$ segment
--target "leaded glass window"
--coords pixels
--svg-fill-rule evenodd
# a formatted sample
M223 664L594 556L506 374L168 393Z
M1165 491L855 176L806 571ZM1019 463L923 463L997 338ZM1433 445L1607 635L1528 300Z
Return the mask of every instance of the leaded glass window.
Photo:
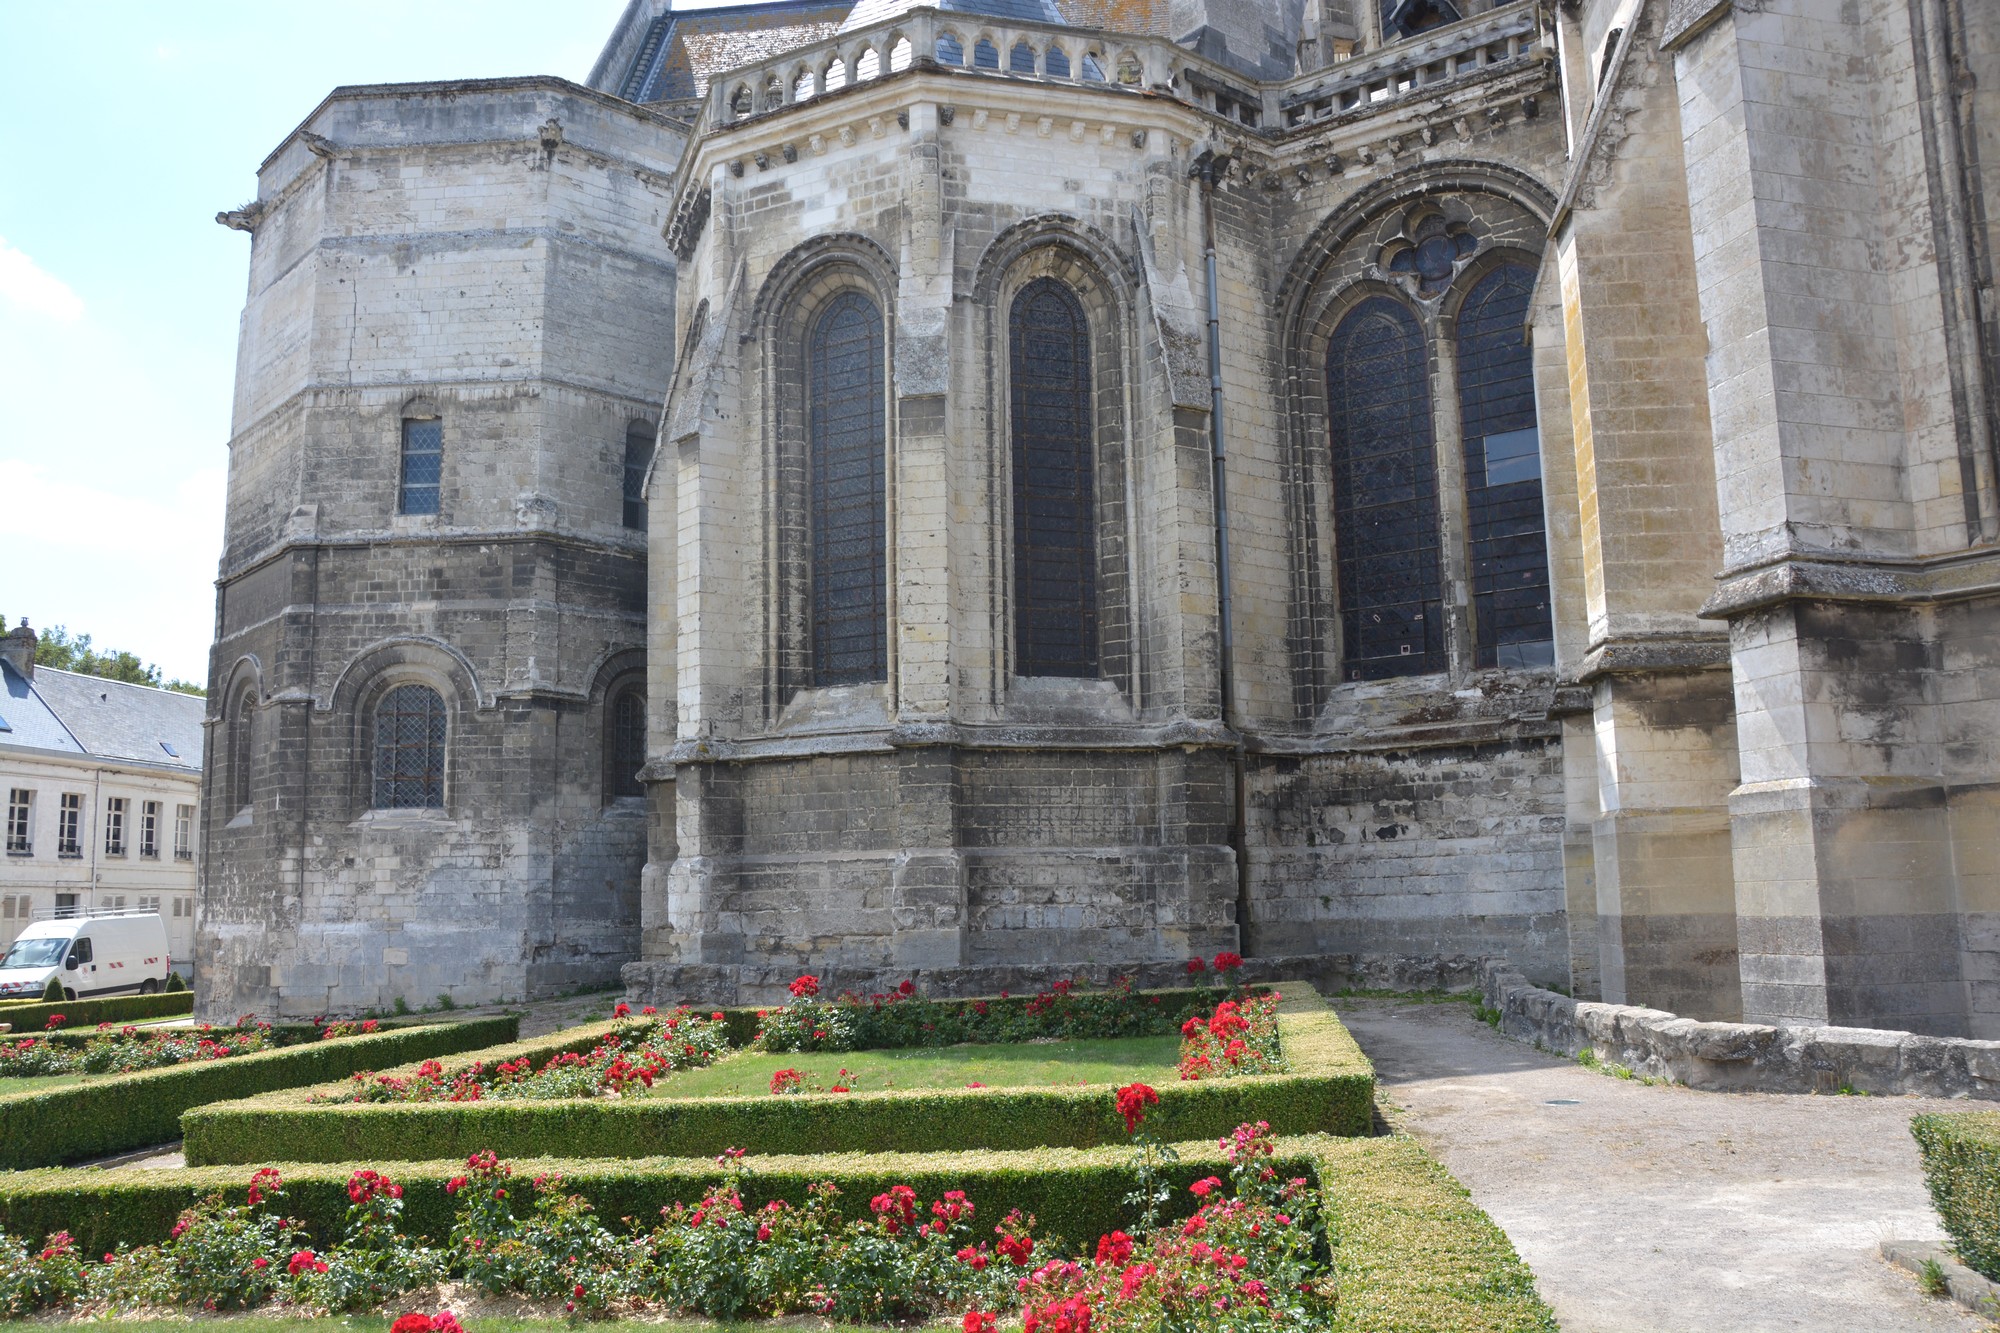
M437 691L425 685L399 685L386 693L376 708L372 806L379 809L443 808L447 723L444 703Z
M1046 277L1027 284L1013 300L1010 320L1015 632L1015 671L1022 676L1095 677L1099 669L1094 451L1089 333L1082 304L1064 284Z
M251 696L247 693L241 697L232 726L230 776L233 792L233 803L239 809L252 803L252 783L254 708Z
M1425 339L1416 318L1400 303L1379 295L1362 301L1336 326L1329 349L1328 392L1344 675L1352 681L1443 671L1446 667L1440 591L1438 490Z
M645 762L645 696L638 689L628 689L616 695L610 712L608 746L608 790L612 797L643 796L645 791L638 775Z
M650 461L655 433L653 427L642 421L629 422L625 444L622 491L623 509L623 527L644 532L647 526L646 509L643 491L647 467Z
M1457 322L1459 387L1466 465L1468 518L1477 666L1532 667L1553 664L1549 577L1531 352L1523 336L1534 274L1524 266L1507 265L1482 278L1468 293Z
M403 422L398 513L436 515L439 511L442 447L441 421L436 419L408 419Z
M882 315L874 302L860 292L846 291L833 298L813 323L808 342L809 489L811 534L812 652L814 683L823 686L886 680L887 652L885 353Z

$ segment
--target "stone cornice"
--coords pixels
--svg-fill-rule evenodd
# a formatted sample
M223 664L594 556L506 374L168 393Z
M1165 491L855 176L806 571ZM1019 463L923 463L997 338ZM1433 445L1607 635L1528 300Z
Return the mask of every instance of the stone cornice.
M1928 559L1844 558L1829 555L1793 556L1762 567L1725 573L1719 578L1717 590L1697 613L1704 619L1725 620L1785 603L1801 601L1925 605L2000 595L2000 550L1984 549Z
M1650 638L1615 638L1594 642L1565 682L1582 686L1607 676L1725 670L1730 666L1730 644L1726 633L1679 635Z

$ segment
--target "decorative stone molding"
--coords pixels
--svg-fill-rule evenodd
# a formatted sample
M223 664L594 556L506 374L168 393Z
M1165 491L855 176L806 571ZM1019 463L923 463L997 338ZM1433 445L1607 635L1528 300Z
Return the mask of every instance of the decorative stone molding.
M1479 968L1479 987L1488 1008L1499 1011L1499 1031L1568 1057L1590 1048L1600 1059L1701 1090L1791 1093L1861 1093L2000 1100L2000 1042L1926 1036L1902 1031L1825 1026L1784 1027L1730 1022L1704 1022L1645 1007L1578 1001L1535 985L1503 959L1486 959Z

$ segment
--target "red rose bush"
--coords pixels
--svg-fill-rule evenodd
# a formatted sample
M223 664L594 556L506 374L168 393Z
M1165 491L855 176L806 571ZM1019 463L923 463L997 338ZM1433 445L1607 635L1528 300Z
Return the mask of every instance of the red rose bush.
M1178 1070L1183 1081L1285 1072L1288 1068L1281 1053L1277 1022L1277 1006L1282 996L1275 991L1243 999L1222 1001L1209 1016L1192 1015L1183 1025Z

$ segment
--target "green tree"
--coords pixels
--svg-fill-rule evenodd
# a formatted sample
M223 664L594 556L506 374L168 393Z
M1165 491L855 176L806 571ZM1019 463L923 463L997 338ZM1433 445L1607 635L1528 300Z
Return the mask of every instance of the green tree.
M178 679L165 680L160 666L143 662L136 654L121 650L99 651L93 648L91 634L71 634L65 626L58 625L39 633L35 661L38 666L205 697L205 688L198 684ZM6 624L5 618L0 616L0 627Z

